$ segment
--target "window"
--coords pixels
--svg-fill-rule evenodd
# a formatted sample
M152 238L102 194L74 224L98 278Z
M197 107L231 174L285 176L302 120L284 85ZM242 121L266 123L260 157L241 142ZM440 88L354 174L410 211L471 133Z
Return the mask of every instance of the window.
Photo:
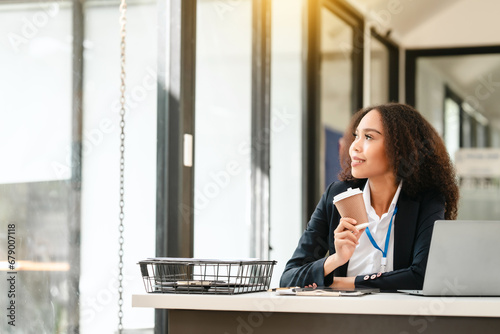
M118 101L120 80L118 2L86 1L83 11L70 1L26 2L18 1L0 5L0 30L7 32L7 38L0 41L0 57L3 65L0 106L4 112L0 115L0 151L4 160L0 167L0 203L2 207L0 223L0 256L1 270L6 271L7 224L15 224L17 273L16 287L22 296L16 299L17 314L16 331L28 333L82 333L115 332L118 323L117 288L118 254L119 165ZM156 1L136 1L128 6L128 54L126 148L126 165L124 281L124 328L153 328L153 310L130 308L131 293L144 290L137 261L154 255L156 156ZM73 49L73 40L85 36L83 57ZM73 31L75 16L85 20L85 31ZM10 332L7 322L1 321L0 332ZM83 89L73 93L75 80L83 84ZM84 61L83 73L73 64ZM83 96L83 112L80 112L80 97ZM5 279L0 285L5 292Z
M322 150L324 154L322 158L324 162L321 166L323 177L321 191L329 184L337 179L337 175L340 170L339 158L340 140L350 120L352 114L362 106L362 57L363 49L362 22L352 13L346 9L332 2L327 2L321 7L320 60L320 103L321 127L324 132L323 146Z
M372 28L370 44L370 100L369 105L381 104L391 102L397 102L399 99L399 49L396 44L386 37L380 35Z
M194 185L194 257L203 258L250 258L251 212L251 185L250 181L252 140L251 135L252 29L252 2L248 0L235 2L234 6L207 0L197 0L196 61L196 79Z
M80 326L82 333L115 332L118 323L117 286L118 270L119 156L119 84L120 72L119 3L88 2L85 8L85 44L83 81L84 87L83 149L82 188L80 306ZM150 309L131 308L130 302L132 293L144 292L144 288L137 262L155 255L156 155L157 88L156 83L157 46L156 1L140 1L127 5L127 70L125 144L125 211L123 284L124 288L123 321L124 328L152 328L154 311Z
M76 325L72 312L78 312L78 299L73 289L79 267L74 267L76 253L72 246L77 233L78 219L72 214L80 206L75 200L77 192L71 178L72 147L71 34L72 8L70 4L47 3L33 4L16 3L8 5L0 4L0 30L7 33L0 43L0 55L2 66L0 109L0 150L2 157L0 168L0 232L0 251L1 271L10 271L7 262L7 226L15 224L15 282L16 296L8 301L7 294L1 299L7 303L12 299L16 304L15 330L21 332L51 333L66 332ZM0 332L9 333L12 328L5 319L0 322ZM5 277L0 284L1 291L8 291Z
M302 125L302 98L301 94L302 82L302 14L302 0L273 0L272 5L271 34L272 50L271 59L271 97L270 158L271 162L270 189L270 259L277 261L272 279L272 286L278 286L280 277L286 263L293 253L302 232Z
M456 153L460 147L460 136L461 138L460 122L461 102L456 95L447 88L444 104L444 140L450 156L453 161Z

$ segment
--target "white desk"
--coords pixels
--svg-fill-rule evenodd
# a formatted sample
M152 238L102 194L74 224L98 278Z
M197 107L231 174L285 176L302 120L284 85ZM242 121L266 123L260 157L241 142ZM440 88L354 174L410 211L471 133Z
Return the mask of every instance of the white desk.
M234 295L143 294L132 295L132 307L149 307L169 310L169 334L182 333L302 333L360 333L366 331L373 333L444 333L448 332L459 333L500 333L500 297L424 297L399 294L382 293L357 297L327 297L279 296L270 292Z

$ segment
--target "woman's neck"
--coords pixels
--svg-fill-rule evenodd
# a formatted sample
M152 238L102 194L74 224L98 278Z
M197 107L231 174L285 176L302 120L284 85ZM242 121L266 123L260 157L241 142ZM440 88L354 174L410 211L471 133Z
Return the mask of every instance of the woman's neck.
M384 213L388 212L390 206L398 187L393 180L374 180L370 179L370 190L371 204L378 216L381 217Z

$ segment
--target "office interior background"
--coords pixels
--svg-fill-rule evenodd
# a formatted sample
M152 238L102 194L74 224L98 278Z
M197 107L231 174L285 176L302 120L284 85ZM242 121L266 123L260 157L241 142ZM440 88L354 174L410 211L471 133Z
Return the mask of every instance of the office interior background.
M490 0L129 0L127 10L126 67L126 90L123 302L124 333L152 333L155 326L155 310L131 308L131 294L145 292L137 261L156 256L211 258L257 258L278 260L271 285L275 286L324 188L335 179L338 171L338 142L353 112L364 106L392 101L411 103L438 129L457 167L461 193L459 219L499 220L500 214L500 26L500 1ZM7 225L15 224L17 273L17 325L13 329L4 318L0 323L1 333L112 333L117 331L118 313L120 106L120 49L119 0L4 1L0 1L0 157L0 251L0 293L7 292Z

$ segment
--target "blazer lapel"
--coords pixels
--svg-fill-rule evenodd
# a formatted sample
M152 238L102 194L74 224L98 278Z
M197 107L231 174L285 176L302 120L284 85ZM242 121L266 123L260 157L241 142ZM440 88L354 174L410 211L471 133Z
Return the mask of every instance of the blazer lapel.
M401 191L398 201L398 212L395 218L394 229L394 251L393 266L395 270L409 267L411 264L412 253L414 245L414 238L418 218L419 206L419 202L412 200Z

